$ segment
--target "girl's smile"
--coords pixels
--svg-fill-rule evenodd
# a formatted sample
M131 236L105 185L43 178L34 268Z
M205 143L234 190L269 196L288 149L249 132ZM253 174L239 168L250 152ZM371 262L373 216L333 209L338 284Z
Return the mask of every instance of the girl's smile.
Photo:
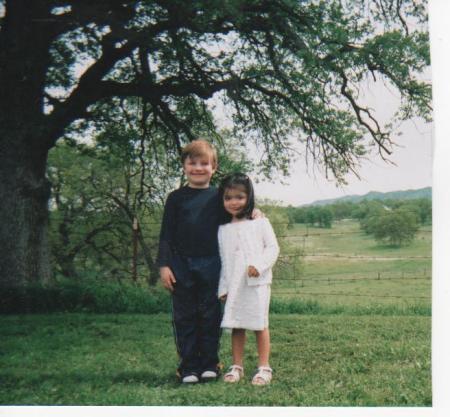
M224 202L223 200L225 210L235 218L240 214L245 207L247 203L247 195L243 189L240 187L238 188L230 188L225 190L224 195Z

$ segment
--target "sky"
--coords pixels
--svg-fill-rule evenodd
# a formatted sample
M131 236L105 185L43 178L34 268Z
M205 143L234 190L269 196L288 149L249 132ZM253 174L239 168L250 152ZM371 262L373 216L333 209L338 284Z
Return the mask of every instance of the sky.
M326 178L324 174L317 169L307 168L303 160L298 160L293 166L292 173L290 177L281 181L255 183L255 192L258 197L280 201L284 204L296 206L311 203L318 200L341 197L348 195L362 195L372 191L384 192L422 188L432 186L432 126L417 121L405 123L403 129L404 135L395 140L398 146L389 158L394 164L387 163L374 153L367 160L362 162L358 171L359 179L352 172L346 177L347 185L337 185L335 180Z
M382 160L376 152L369 154L358 170L359 178L352 173L347 175L346 180L348 184L338 186L333 178L327 179L319 169L308 168L301 158L293 164L291 176L286 179L255 184L255 192L257 197L277 200L283 204L296 206L311 203L317 200L342 197L348 195L362 195L372 191L384 192L422 188L432 186L432 159L433 153L432 138L433 124L425 122L419 119L413 119L402 123L399 128L403 135L393 138L396 145L389 158L395 165ZM395 94L379 82L367 86L365 97L359 103L366 104L375 109L380 120L387 121L389 117L395 110L399 102ZM426 78L431 78L431 73Z
M402 132L402 136L396 136L392 139L397 145L389 158L394 164L387 163L380 158L376 151L367 155L367 160L363 161L357 171L360 178L352 173L348 174L346 178L347 185L337 185L333 178L327 179L322 170L312 167L312 163L308 169L303 158L299 158L291 167L291 177L255 183L255 192L257 197L275 200L284 205L291 205L295 206L312 203L317 200L336 198L349 195L362 195L372 191L385 192L423 188L432 186L433 138L433 124L419 119L405 121L397 129ZM363 92L363 96L358 102L362 105L366 105L375 110L376 119L382 122L388 122L400 104L399 95L394 89L386 86L379 80L377 82L367 81ZM431 83L432 74L431 69L420 78ZM443 3L444 0L436 0L435 3Z
M393 153L389 156L390 164L383 161L375 149L362 161L357 171L360 178L350 172L346 178L347 185L337 185L333 178L326 178L322 169L309 161L309 168L301 155L291 166L289 178L277 176L271 181L255 182L255 192L257 197L274 200L284 205L291 205L296 206L313 203L314 201L352 195L362 195L372 191L385 192L423 188L432 186L433 136L433 123L426 123L421 119L416 118L404 122L396 127L396 132L402 132L401 136L394 135L392 139L396 145L393 149ZM386 86L380 78L375 82L369 79L361 86L361 96L357 103L374 110L375 117L382 125L390 121L393 115L400 105L399 93L391 86ZM231 123L227 109L217 100L213 99L211 103L219 126L230 127ZM419 77L424 81L431 82L432 75L431 68ZM250 149L249 154L259 154L257 150ZM302 151L301 144L297 150Z
M309 166L305 163L304 156L300 156L290 167L290 177L275 176L272 181L254 181L256 198L265 198L276 201L283 205L289 205L298 206L311 203L315 201L351 195L362 195L372 191L384 192L415 189L430 187L432 183L433 137L433 123L426 123L420 118L405 121L398 125L395 132L402 135L394 135L392 139L395 144L392 154L387 157L393 163L386 163L374 148L361 163L357 170L359 177L350 172L346 177L347 185L338 185L332 176L327 179L322 168L309 162ZM358 101L362 106L367 106L374 110L377 119L382 124L387 123L398 108L400 103L399 96L392 88L387 87L380 81L376 82L368 81L364 87L363 97ZM217 123L223 127L230 127L231 123L227 111L218 100L213 100L213 106ZM421 78L431 83L431 69ZM252 149L247 153L251 155L261 153ZM301 144L297 150L302 151Z

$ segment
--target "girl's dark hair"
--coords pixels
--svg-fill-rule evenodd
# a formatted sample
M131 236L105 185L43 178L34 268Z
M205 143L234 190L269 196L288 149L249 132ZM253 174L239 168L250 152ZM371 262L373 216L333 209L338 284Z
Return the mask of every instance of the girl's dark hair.
M255 199L253 186L251 181L249 177L242 173L233 173L223 178L219 187L219 197L223 211L223 223L231 222L231 216L224 208L223 204L223 200L226 189L238 188L243 187L247 196L247 201L246 205L243 210L236 216L241 219L243 218L250 219L255 206Z

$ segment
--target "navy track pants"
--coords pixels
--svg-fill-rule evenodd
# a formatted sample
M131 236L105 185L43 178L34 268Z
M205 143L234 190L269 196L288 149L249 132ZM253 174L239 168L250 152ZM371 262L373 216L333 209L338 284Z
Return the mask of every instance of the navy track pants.
M217 295L221 264L219 255L203 257L184 257L176 255L171 267L176 279L175 289L172 294L173 310L173 323L176 346L180 359L178 370L181 377L194 373L199 375L206 370L217 371L219 343L221 332L220 325L222 316L221 305Z

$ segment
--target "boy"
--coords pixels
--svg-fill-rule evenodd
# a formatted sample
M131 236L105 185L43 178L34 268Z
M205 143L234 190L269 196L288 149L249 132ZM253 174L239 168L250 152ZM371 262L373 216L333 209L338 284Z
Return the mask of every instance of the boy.
M158 261L160 269L160 276L163 286L172 293L173 309L173 322L176 346L181 360L177 372L183 383L194 383L216 379L218 375L218 354L220 333L221 307L217 294L221 266L220 261L217 236L221 209L217 189L210 186L210 181L217 168L217 152L206 140L194 140L183 149L181 159L188 184L170 193L165 205L160 235Z

